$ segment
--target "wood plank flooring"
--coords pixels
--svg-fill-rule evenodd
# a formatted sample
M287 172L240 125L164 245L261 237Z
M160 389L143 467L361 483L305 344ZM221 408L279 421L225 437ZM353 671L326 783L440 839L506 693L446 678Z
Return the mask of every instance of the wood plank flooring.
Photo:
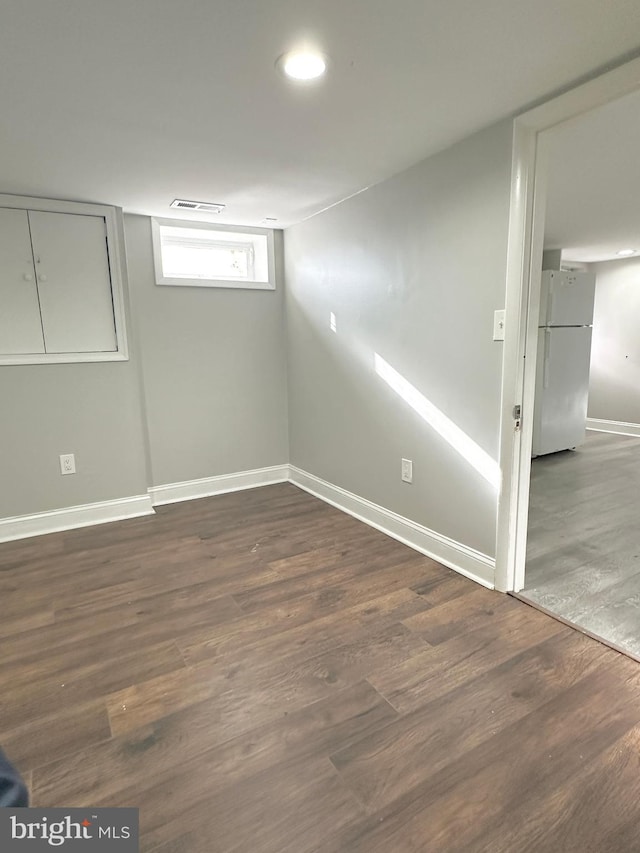
M3 610L0 668L0 741L30 783L33 803L39 806L138 806L144 853L511 853L515 851L621 853L637 851L640 828L640 668L635 662L517 600L484 589L288 484L158 508L158 515L0 545L0 588Z
M577 450L540 457L533 461L530 502L530 517L524 598L536 604L640 659L640 529L638 525L638 498L640 494L640 438L588 431L586 443Z

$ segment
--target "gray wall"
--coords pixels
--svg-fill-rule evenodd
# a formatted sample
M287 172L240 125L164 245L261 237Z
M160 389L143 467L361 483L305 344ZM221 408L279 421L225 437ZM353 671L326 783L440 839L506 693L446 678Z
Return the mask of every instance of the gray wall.
M125 229L132 316L128 319L131 361L125 363L4 367L0 373L0 389L3 401L0 515L11 516L144 493L146 487L281 464L290 459L295 465L489 555L494 555L496 491L470 464L467 450L453 447L374 372L374 356L377 352L486 454L497 460L502 345L491 340L493 310L504 304L512 124L507 121L472 138L286 232L288 369L287 365L282 281L275 292L156 286L154 282L150 220L142 216L126 216ZM79 474L64 478L59 475L58 454L75 452ZM414 484L400 483L400 457L414 461ZM337 333L329 330L330 311L336 313ZM278 276L282 279L282 256L278 254ZM287 375L291 394L287 410Z
M126 246L133 307L140 341L150 453L151 485L159 485L287 463L288 458L286 366L281 265L281 233L276 233L278 283L276 291L238 290L212 288L156 286L154 278L150 218L129 215L125 219Z
M2 402L2 416L0 420L0 517L24 515L77 505L137 495L146 494L147 484L135 343L129 323L129 344L132 351L131 361L93 364L64 364L0 366L0 398ZM75 453L77 472L74 476L60 476L59 457L63 453Z
M589 265L596 274L596 291L589 396L588 417L640 425L640 257L626 260L618 260Z
M0 396L3 414L0 423L0 517L11 517L147 493L147 485L159 485L285 463L288 459L287 413L281 234L276 236L279 286L276 291L236 291L202 288L159 287L154 284L150 222L147 217L127 216L125 222L131 314L128 318L130 361L114 363L6 366L0 367ZM60 453L76 454L77 474L63 477L58 469Z
M505 122L472 137L389 180L289 230L285 234L289 362L290 459L294 465L491 556L495 555L497 493L490 484L375 373L373 354L377 353L495 460L498 454L502 344L492 341L493 310L504 306L512 137L512 122ZM399 474L402 456L414 461L414 483L402 484ZM336 314L337 332L329 330L330 311Z

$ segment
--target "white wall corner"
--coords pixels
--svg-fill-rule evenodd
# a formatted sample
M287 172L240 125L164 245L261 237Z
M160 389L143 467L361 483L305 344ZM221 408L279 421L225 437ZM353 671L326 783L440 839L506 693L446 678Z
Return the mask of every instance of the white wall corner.
M4 542L88 526L154 514L150 495L137 495L130 497L70 507L27 515L11 517L0 519L0 542Z
M427 528L415 522L293 466L289 466L291 482L300 488L427 556L445 565L466 577L490 589L494 589L495 559Z
M153 506L189 500L221 494L289 481L289 467L286 463L281 465L198 479L155 486L147 489Z
M587 429L594 431L605 432L624 435L636 436L640 436L640 424L622 422L603 419L587 418L586 423Z

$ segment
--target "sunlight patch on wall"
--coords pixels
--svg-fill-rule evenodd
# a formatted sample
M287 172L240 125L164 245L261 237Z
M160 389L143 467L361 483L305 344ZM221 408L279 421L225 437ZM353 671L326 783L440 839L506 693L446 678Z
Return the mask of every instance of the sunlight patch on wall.
M499 465L493 458L449 418L379 355L375 353L375 370L378 375L457 452L491 485L498 491L501 479Z

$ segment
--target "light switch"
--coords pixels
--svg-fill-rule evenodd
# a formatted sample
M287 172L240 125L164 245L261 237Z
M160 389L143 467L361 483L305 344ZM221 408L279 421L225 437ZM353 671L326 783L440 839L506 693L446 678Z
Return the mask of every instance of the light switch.
M505 309L501 309L494 312L493 337L493 341L503 341L505 337Z

